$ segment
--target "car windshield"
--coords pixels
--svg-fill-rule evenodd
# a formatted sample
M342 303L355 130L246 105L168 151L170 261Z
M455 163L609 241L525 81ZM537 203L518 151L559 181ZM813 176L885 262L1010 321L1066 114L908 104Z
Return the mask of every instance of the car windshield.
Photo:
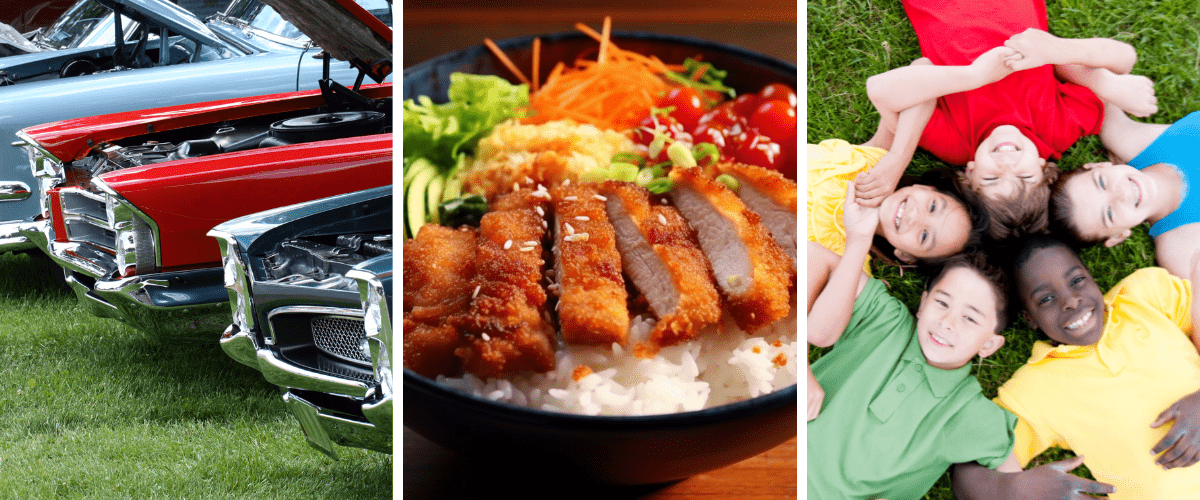
M94 0L77 2L48 29L37 37L36 42L49 48L58 50L62 49L113 45L115 28L112 11ZM129 18L122 16L122 24L125 34L133 33L138 25Z
M256 0L236 0L224 11L227 16L241 21L253 28L283 37L295 39L308 39L305 35L297 28L281 18L272 7L263 4Z

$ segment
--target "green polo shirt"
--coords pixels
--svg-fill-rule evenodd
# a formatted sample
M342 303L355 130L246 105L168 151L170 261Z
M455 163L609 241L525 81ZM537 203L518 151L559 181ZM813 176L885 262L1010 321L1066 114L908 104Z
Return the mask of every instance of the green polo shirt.
M1013 450L1016 417L985 398L968 365L950 372L927 365L915 334L915 319L902 302L888 294L881 281L871 278L855 303L853 313L845 332L830 351L812 365L812 371L826 393L819 417L807 423L808 467L808 498L824 500L885 498L889 500L920 499L952 463L975 461L993 469L1003 463Z

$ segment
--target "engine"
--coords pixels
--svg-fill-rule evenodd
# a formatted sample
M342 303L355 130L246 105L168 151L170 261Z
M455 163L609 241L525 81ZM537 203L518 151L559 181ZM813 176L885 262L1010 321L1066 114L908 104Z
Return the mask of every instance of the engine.
M316 288L344 290L358 290L355 280L346 278L344 274L357 264L369 259L392 252L392 234L359 233L333 236L291 239L279 244L273 253L267 254L263 262L268 282L282 284L309 286Z

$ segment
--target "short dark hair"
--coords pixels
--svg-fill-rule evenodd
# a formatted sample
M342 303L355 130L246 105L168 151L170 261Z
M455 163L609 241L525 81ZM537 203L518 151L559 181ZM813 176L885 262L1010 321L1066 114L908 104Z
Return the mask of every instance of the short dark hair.
M973 271L985 280L990 285L995 296L997 324L995 328L995 333L1003 332L1009 321L1009 288L1007 279L1002 269L989 262L987 257L983 252L973 251L958 254L947 258L943 263L939 271L931 278L926 281L925 291L930 292L949 270L959 267L965 268Z
M1024 299L1020 295L1019 287L1016 281L1019 269L1031 258L1033 254L1041 250L1054 247L1062 247L1078 257L1078 251L1067 241L1047 235L1037 235L1024 239L1014 245L1015 251L1008 255L1008 259L1004 266L1008 271L1011 280L1009 285L1010 297L1009 302L1015 304L1018 312L1024 310ZM1049 339L1043 331L1041 334L1044 338Z
M1051 191L1050 218L1050 229L1052 233L1062 235L1068 239L1064 242L1070 247L1080 248L1101 243L1106 239L1102 236L1084 234L1073 218L1074 205L1065 188L1067 182L1087 171L1082 166L1064 173L1052 184Z
M1043 168L1043 177L1041 182L1032 186L1021 184L1015 197L998 200L990 199L984 196L962 176L956 177L955 186L958 192L967 203L987 215L983 233L992 240L999 241L1049 232L1049 203L1051 192L1051 186L1057 178L1059 172L1055 163L1047 162Z

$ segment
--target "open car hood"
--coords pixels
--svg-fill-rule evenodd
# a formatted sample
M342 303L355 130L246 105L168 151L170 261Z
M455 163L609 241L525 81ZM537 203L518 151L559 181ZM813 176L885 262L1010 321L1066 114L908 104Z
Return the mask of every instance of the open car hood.
M203 22L190 12L165 0L96 0L114 11L121 10L125 16L140 22L164 26L174 32L203 43L212 47L221 47L226 46Z
M378 82L391 72L392 29L372 15L352 0L260 0L265 4L269 5L285 20L297 27L317 45L336 59L348 61Z
M42 49L28 40L19 32L8 24L0 23L0 45L6 45L24 52L29 53L41 52ZM0 48L0 56L7 55L10 53L21 53Z

